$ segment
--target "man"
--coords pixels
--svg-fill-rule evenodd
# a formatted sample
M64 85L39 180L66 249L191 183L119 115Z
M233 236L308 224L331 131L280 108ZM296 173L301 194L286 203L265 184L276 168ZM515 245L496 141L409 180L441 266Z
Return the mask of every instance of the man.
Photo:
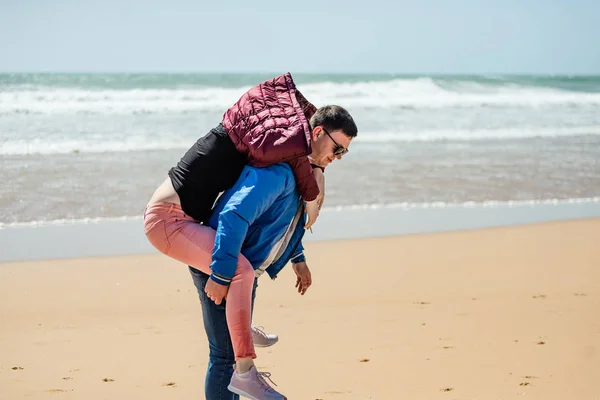
M238 394L253 399L286 399L267 383L268 373L256 371L252 358L246 359L244 364L237 360L237 367L234 373L233 366L236 362L227 323L225 299L228 289L228 282L232 277L240 252L254 268L256 277L252 291L252 307L258 279L265 271L273 280L289 260L297 277L296 286L302 295L312 284L310 271L306 262L301 241L304 231L304 204L297 188L292 169L288 164L282 163L261 168L246 166L237 182L220 197L207 224L216 231L211 267L211 276L193 268L190 269L202 306L205 331L209 342L209 361L205 384L205 395L207 400L222 399L239 399ZM346 153L351 141L357 134L357 128L350 114L340 106L327 106L319 109L310 120L312 151L309 157L312 164L323 168Z

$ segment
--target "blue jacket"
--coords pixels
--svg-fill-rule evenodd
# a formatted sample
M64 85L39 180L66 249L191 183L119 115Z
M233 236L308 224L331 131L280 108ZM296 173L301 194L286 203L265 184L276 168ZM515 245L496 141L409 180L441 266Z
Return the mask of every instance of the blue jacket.
M291 167L286 162L261 168L246 166L235 185L223 193L219 199L208 222L209 226L216 230L216 236L211 265L211 278L221 284L229 285L236 269L240 252L247 258L255 270L262 265L277 242L282 238L300 207L304 206L297 188ZM304 210L302 209L301 217L284 252L267 267L266 271L273 279L291 258L295 263L304 260L303 249L301 242L304 232Z

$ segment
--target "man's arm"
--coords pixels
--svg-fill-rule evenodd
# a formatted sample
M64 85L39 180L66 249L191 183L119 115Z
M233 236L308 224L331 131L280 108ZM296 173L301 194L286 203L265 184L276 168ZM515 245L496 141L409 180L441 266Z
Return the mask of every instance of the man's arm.
M293 270L297 277L295 285L299 294L304 295L308 289L312 284L312 276L309 268L306 262L306 258L303 251L304 249L301 241L297 248L293 253L291 260Z
M302 262L306 260L306 258L304 254L304 248L302 242L300 242L297 247L295 251L294 251L290 260L292 264Z
M279 195L285 191L287 183L285 166L276 165L259 169L250 167L245 168L237 184L238 188L228 201L219 216L211 266L211 279L222 285L228 285L234 276L242 246L248 231L248 227L275 202Z

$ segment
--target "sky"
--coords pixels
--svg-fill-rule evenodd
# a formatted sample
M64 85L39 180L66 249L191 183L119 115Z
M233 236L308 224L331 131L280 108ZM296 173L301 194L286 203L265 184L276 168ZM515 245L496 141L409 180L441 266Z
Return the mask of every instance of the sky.
M166 1L12 0L0 0L0 72L261 72L284 71L312 73L566 74L600 74L600 0L519 0L419 1L389 0L307 1L179 0Z

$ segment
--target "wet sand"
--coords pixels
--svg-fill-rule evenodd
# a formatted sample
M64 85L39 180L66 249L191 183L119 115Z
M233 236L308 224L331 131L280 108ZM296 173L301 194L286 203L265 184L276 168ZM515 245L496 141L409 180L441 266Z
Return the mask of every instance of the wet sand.
M295 293L293 272L288 266L274 282L264 276L259 282L254 322L281 336L278 345L258 351L257 364L261 370L270 371L278 389L292 399L570 399L585 400L600 399L596 385L600 380L600 218L466 231L308 243L306 252L315 284L304 297ZM0 399L201 399L208 351L198 299L186 267L160 254L145 254L60 260L0 263Z

